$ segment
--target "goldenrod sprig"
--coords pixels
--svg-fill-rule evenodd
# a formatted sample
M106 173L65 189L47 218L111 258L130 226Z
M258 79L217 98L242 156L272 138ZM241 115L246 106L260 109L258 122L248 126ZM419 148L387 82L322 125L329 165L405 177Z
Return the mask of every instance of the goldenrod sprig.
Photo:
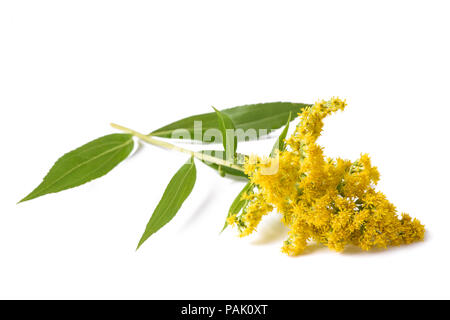
M192 158L178 170L170 181L152 215L139 242L138 247L174 217L190 194L196 182L196 170L194 158L199 159L215 169L223 176L229 174L246 178L248 183L231 205L225 225L236 225L241 236L249 235L255 231L263 217L275 209L282 214L282 222L291 229L282 249L286 254L295 255L303 252L311 239L340 252L350 243L366 250L373 248L407 244L424 239L425 227L417 220L404 213L399 217L396 209L376 187L379 177L378 169L372 165L369 156L365 154L355 161L325 157L321 146L316 143L323 129L323 118L346 107L346 102L338 98L333 98L329 101L319 101L313 105L296 104L279 102L238 107L190 117L174 122L147 135L117 124L110 124L125 133L111 134L94 140L62 156L53 166L40 185L21 201L25 201L78 186L104 175L129 156L133 149L135 137L149 144L188 154ZM236 153L237 141L246 140L245 130L257 132L249 136L255 139L274 128L278 128L287 123L269 157L262 158L255 155L246 158L244 166L236 161L243 156ZM175 138L179 129L190 139L211 142L203 137L209 129L220 133L215 142L223 141L224 150L193 151L153 137ZM290 113L295 110L300 113L299 123L291 137L285 139L291 119ZM239 130L242 134L240 138L232 134ZM225 157L218 157L221 152Z

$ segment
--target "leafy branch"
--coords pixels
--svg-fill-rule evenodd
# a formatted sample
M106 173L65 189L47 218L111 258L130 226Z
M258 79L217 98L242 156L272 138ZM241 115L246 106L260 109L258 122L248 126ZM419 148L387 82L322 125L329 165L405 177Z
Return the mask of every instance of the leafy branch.
M18 203L31 200L47 194L54 193L76 187L103 176L128 157L134 148L133 136L151 145L188 154L190 158L175 174L167 186L160 201L154 211L138 244L137 249L153 234L173 219L191 192L196 182L196 170L194 157L216 170L223 176L227 175L246 177L241 161L245 156L236 153L238 141L245 140L245 135L238 136L233 133L237 130L244 132L250 131L255 133L246 137L250 140L259 138L286 124L270 155L274 155L275 150L284 148L284 141L293 113L298 113L308 105L300 103L276 102L269 103L240 106L220 111L214 108L214 112L197 115L179 120L154 131L147 135L117 124L111 124L112 127L123 132L107 135L94 140L64 155L58 159L40 184L29 194ZM202 141L203 143L222 142L224 150L220 151L214 150L194 151L186 149L158 138L177 138L176 134L180 129L187 133L190 140ZM252 188L250 181L239 194L230 208L230 214L242 209L246 202L240 198L243 194ZM213 142L205 139L205 135L210 130L216 130L220 133Z

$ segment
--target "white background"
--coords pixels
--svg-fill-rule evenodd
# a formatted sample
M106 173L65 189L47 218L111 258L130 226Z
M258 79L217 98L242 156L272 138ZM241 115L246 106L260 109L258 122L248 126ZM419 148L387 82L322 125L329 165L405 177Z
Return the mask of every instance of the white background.
M0 96L2 150L0 161L0 298L225 298L282 299L321 298L450 298L449 215L449 81L449 1L113 1L0 1ZM58 156L93 139L115 131L108 126L113 121L147 133L176 119L198 113L245 104L276 101L311 102L336 95L347 99L348 109L326 120L325 132L320 141L328 155L355 159L362 152L370 153L382 176L379 187L400 210L409 213L426 224L427 232L424 243L368 253L350 249L341 254L313 246L303 255L291 259L279 251L286 233L276 213L266 218L255 236L241 240L232 229L219 236L228 208L244 182L227 180L198 163L197 185L173 222L151 237L137 253L134 249L169 179L186 160L186 156L147 145L105 177L78 188L15 205L39 183ZM274 141L266 140L239 146L239 151L267 153Z

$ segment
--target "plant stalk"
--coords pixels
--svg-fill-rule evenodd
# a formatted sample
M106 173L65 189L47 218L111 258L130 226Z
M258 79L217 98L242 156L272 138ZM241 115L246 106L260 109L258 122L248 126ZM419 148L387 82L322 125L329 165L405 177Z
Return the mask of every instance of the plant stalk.
M131 134L136 137L147 143L167 149L176 151L188 154L200 160L216 164L220 166L224 166L240 171L244 171L243 167L228 161L215 157L205 154L186 149L164 141L159 140L138 132L129 128L113 123L111 123L111 126L116 129L123 131L123 132Z

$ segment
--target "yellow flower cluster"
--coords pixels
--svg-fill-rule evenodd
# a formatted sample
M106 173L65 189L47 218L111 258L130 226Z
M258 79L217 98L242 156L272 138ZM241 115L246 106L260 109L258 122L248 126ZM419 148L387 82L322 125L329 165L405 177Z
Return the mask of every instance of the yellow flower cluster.
M328 101L319 101L299 114L300 121L294 133L286 142L286 150L280 152L272 158L266 159L252 157L246 160L245 169L255 187L242 198L246 201L243 211L226 219L228 224L237 226L242 236L246 236L254 231L264 215L269 214L275 207L283 216L282 220L290 229L289 236L281 250L290 255L296 255L302 252L307 245L308 240L314 240L336 251L342 251L347 244L353 244L365 250L376 247L384 248L424 240L425 227L416 219L412 220L409 215L404 214L399 218L395 207L386 198L384 194L374 189L380 177L376 167L372 166L369 156L364 154L355 162L338 158L334 159L324 157L323 150L316 142L322 131L324 118L332 113L345 108L346 102L336 97ZM277 168L271 171L267 168Z

